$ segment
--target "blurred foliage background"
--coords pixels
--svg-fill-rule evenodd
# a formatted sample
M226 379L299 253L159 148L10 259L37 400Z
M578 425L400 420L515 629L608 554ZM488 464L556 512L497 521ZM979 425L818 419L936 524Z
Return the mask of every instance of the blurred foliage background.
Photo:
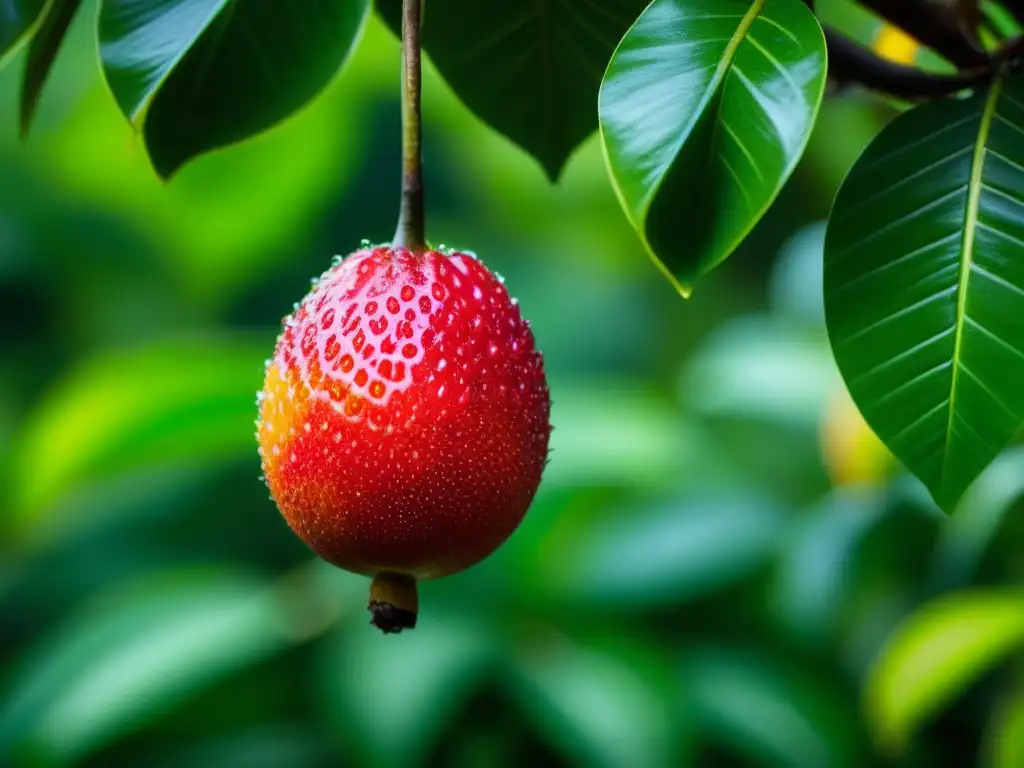
M844 393L824 335L820 291L822 224L845 170L894 111L886 103L852 92L828 99L804 162L772 211L729 262L684 303L651 265L620 212L595 138L576 155L559 186L548 185L538 164L477 122L429 69L425 78L426 162L431 239L475 251L508 281L545 352L553 393L553 458L526 522L496 555L470 572L423 586L420 627L386 638L367 624L366 581L317 562L285 526L260 480L253 430L256 393L282 317L335 255L391 236L398 205L399 158L398 43L374 18L357 53L328 90L299 115L254 140L201 159L165 186L158 182L100 79L88 33L93 8L85 9L60 59L29 144L18 143L14 116L19 59L0 74L0 765L207 767L598 765L602 766L1024 766L1023 451L1008 451L947 519L875 441ZM865 40L878 33L870 18L845 18Z

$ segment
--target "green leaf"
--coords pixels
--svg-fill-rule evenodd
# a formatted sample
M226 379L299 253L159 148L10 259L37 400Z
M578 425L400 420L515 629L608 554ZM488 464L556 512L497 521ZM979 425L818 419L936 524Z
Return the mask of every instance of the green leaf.
M11 52L30 35L42 12L47 0L7 0L0 4L0 65L4 64L7 54Z
M684 695L694 708L701 734L758 765L816 768L833 765L857 765L857 735L852 724L857 721L840 694L800 669L792 669L776 660L743 650L717 647L690 651L685 658L679 678ZM741 762L724 764L749 764Z
M38 762L68 764L179 705L190 696L246 666L254 664L294 642L288 603L265 582L247 574L224 570L170 572L118 588L85 607L24 657L11 687L3 693L4 717L0 719L0 763L23 764L3 757L32 755Z
M307 0L301 4L270 0L104 0L99 17L100 52L106 79L125 117L140 125L150 158L160 177L168 178L195 156L248 139L292 115L327 85L355 45L369 9L368 0Z
M654 0L623 39L611 60L600 89L599 106L601 134L610 175L624 209L652 258L683 296L690 296L695 282L731 254L768 209L792 173L808 142L824 91L826 63L825 40L813 14L801 0Z
M686 723L675 707L669 682L671 670L656 652L644 645L625 642L609 645L592 642L581 643L554 631L544 631L508 661L506 682L508 691L537 731L572 764L608 768L627 768L689 764L680 758Z
M1024 123L1024 78L998 79L991 89L960 100L938 100L895 118L865 151L838 192L826 235L824 281L828 331L838 366L864 419L899 460L925 484L938 504L950 513L968 486L1011 440L1024 418L1024 216L1024 152L1020 149Z
M380 633L363 620L343 627L337 642L328 646L323 670L318 676L320 696L333 720L332 728L347 746L357 748L364 766L404 766L425 764L442 733L457 717L500 654L495 638L477 622L443 612L443 605L424 607L422 620L414 632L400 635L382 644Z
M680 603L736 583L766 563L776 551L784 526L780 511L764 499L722 495L698 498L645 511L631 511L603 521L594 521L574 538L571 558L558 551L544 580L549 591L573 606L624 609L634 611Z
M1024 647L1024 590L1007 588L949 594L928 603L904 620L886 642L867 675L864 694L866 716L881 746L892 753L900 752L918 728L965 689L973 680L1015 650Z
M20 101L20 123L22 136L27 136L41 94L56 58L73 20L81 4L81 0L51 0L45 15L31 41L23 77Z
M56 523L48 519L55 504L68 494L80 493L90 482L156 466L186 462L196 465L255 451L253 432L256 393L262 384L262 363L273 343L272 333L255 338L229 335L198 340L149 342L143 347L105 352L85 361L45 397L12 444L8 524L20 535Z
M425 7L422 40L433 64L466 106L485 122L537 158L551 181L556 181L573 150L598 127L595 105L602 75L616 45L650 0L561 0L557 2L523 2L519 0L430 0ZM400 29L402 0L376 0L381 15L396 34Z

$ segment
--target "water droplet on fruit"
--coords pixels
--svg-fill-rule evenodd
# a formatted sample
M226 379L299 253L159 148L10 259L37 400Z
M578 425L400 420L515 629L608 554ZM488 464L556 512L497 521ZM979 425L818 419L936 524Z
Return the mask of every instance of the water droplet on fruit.
M400 292L400 296L402 300L407 302L412 300L415 296L415 289L411 285L405 284L402 288Z
M374 397L379 399L383 397L385 393L385 387L382 381L375 380L370 386L370 394Z
M417 352L416 346L412 344L405 344L402 349L403 356L410 359L416 356Z
M397 314L400 310L400 306L398 300L392 296L387 299L386 304L387 310L393 314Z
M369 301L365 306L365 314L373 316L378 310L378 305L376 301Z

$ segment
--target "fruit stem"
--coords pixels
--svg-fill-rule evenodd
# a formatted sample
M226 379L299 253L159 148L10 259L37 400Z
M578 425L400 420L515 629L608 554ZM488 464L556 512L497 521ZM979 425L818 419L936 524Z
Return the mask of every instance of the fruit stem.
M423 0L403 0L402 35L401 41L403 78L402 97L402 130L403 166L401 203L398 224L394 239L394 245L416 251L425 250L425 211L422 167L421 90L421 22Z
M395 573L384 572L376 574L371 584L368 608L372 615L370 622L384 633L397 633L405 629L415 629L418 610L418 597L416 580L411 576Z

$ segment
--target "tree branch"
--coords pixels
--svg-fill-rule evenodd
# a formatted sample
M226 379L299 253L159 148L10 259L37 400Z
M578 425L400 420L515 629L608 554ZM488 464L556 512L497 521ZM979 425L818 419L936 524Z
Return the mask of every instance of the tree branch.
M829 53L829 65L830 75L841 83L855 82L867 88L901 98L918 99L945 96L982 84L992 77L993 67L986 56L983 66L953 74L930 73L883 59L866 47L831 28L825 27L824 31Z
M939 4L925 0L857 0L860 4L895 26L899 27L923 45L933 50L961 69L985 67L990 63L986 53L965 36L954 15Z

